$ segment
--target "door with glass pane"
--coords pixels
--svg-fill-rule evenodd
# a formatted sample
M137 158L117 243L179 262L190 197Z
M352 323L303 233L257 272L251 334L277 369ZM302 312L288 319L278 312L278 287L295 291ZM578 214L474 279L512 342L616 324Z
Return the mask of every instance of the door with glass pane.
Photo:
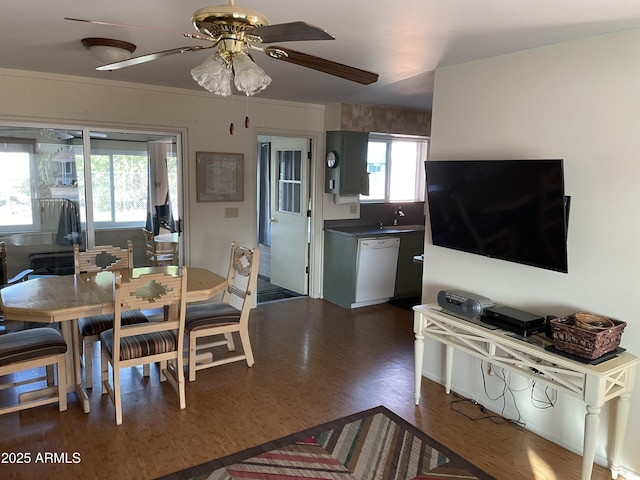
M309 218L307 214L309 207L308 178L309 174L308 140L303 138L289 138L279 137L273 139L271 147L271 249L270 282L274 284L304 295L308 294L308 259L309 237Z

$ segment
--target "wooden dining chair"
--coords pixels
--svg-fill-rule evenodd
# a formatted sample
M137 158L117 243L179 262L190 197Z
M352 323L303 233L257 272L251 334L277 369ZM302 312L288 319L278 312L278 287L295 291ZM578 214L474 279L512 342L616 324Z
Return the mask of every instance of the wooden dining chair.
M168 380L178 394L180 410L186 407L183 352L187 274L187 267L181 267L176 275L163 272L154 272L141 275L137 278L123 278L115 283L114 326L100 335L102 358L102 375L103 393L108 393L114 404L116 425L122 424L122 407L120 385L120 368L160 362L160 381ZM126 325L122 320L122 316L125 311L146 309L159 307L165 312L162 320L139 324ZM111 365L112 379L109 378L109 365Z
M73 245L74 257L74 270L76 274L101 271L105 270L114 271L133 268L133 246L132 241L128 240L126 249L111 245L97 246L81 252L77 244ZM93 385L93 378L92 374L93 364L92 359L94 344L99 341L99 334L113 327L114 316L110 313L78 318L78 327L82 340L81 357L85 371L85 385L87 389L91 389ZM143 312L137 311L123 313L123 321L128 324L148 322L148 318ZM148 365L144 369L144 376L148 375Z
M33 377L16 381L4 382L0 385L0 390L19 387L23 389L24 385L35 383L47 379L47 387L19 393L19 403L11 405L4 405L0 407L0 414L4 414L53 403L58 403L60 412L67 410L66 364L65 354L67 350L67 344L59 331L49 327L43 327L12 332L0 336L0 377L38 368L45 367L47 372L47 377ZM57 388L54 383L53 367L57 367Z
M185 334L188 339L189 350L188 355L188 373L189 381L195 381L196 371L245 359L248 366L253 366L254 362L248 328L249 316L256 290L260 253L258 248L251 249L239 246L238 242L233 242L227 279L227 287L220 302L188 306L186 311ZM234 331L239 335L244 352L234 355L225 355L218 359L214 354L215 347L226 346L229 352L235 352Z
M148 262L152 266L165 266L178 265L178 259L177 244L171 243L170 245L170 249L160 249L157 242L155 240L153 232L152 232L144 228L142 230Z
M27 280L29 275L33 273L33 269L25 269L16 275L10 278L8 276L7 254L6 249L6 244L3 240L0 244L0 288Z
M6 244L3 240L0 244L0 289L23 281L28 280L28 276L33 273L34 269L26 269L15 275L10 278L9 279L8 272ZM5 322L5 321L2 311L0 311L0 333L6 332L14 328L24 328L24 322Z
M81 251L78 244L73 244L74 260L74 270L76 274L82 273L97 272L108 270L112 271L115 270L133 268L133 244L131 240L128 240L126 249L116 246L109 245L97 246Z

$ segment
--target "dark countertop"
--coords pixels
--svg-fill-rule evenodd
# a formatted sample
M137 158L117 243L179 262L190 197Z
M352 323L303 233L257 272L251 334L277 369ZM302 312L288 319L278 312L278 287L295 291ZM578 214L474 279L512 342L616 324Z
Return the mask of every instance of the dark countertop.
M425 225L407 225L385 226L381 229L376 225L369 225L367 226L351 226L327 228L325 231L346 235L361 237L382 236L425 231Z

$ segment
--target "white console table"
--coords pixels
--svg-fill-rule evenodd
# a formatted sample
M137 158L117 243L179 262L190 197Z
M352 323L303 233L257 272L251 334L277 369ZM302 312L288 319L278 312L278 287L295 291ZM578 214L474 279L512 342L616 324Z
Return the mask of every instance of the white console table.
M596 365L579 362L544 349L552 342L543 335L536 335L527 339L495 327L484 326L478 321L466 320L445 312L437 304L414 306L415 360L415 404L419 404L421 387L425 336L445 345L445 392L450 394L454 351L459 350L544 384L585 401L586 409L582 471L582 480L590 480L595 453L600 411L605 402L618 398L611 456L611 466L612 478L617 478L620 470L620 457L629 413L630 397L633 390L636 367L640 359L626 352Z

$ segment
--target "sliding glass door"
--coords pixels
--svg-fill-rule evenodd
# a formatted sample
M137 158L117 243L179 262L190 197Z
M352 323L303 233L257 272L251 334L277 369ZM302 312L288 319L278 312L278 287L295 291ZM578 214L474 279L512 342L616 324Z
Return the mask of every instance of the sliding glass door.
M148 132L99 129L0 125L0 240L7 244L10 272L22 268L35 268L39 274L69 274L69 254L75 242L84 247L105 244L125 246L128 239L134 241L135 265L145 265L142 228L147 228L157 234L179 231L181 210L180 159L181 146L179 133Z

